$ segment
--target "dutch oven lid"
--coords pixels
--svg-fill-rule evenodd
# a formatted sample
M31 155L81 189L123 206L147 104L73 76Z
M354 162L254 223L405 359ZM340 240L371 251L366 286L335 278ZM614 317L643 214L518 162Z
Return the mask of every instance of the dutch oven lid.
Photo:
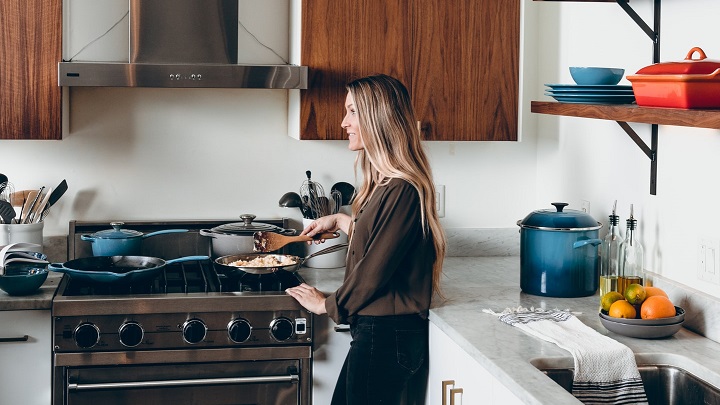
M121 229L125 222L111 222L112 229L109 229L96 232L91 235L92 237L104 239L126 239L131 238L140 237L144 234L138 231L126 229Z
M554 202L555 209L536 210L529 214L522 220L517 223L521 228L526 228L556 230L571 230L576 231L595 230L601 228L602 225L596 221L588 214L582 211L572 210L563 210L568 204L566 203Z
M657 75L678 74L711 74L720 67L720 61L708 59L706 55L702 49L698 47L693 47L688 53L683 61L657 63L652 65L647 66L639 70L637 74ZM698 52L698 58L693 60L693 54Z
M243 222L230 223L221 225L211 228L211 231L220 233L242 235L253 235L256 231L283 232L283 229L275 225L252 221L257 217L251 214L245 214L240 216Z

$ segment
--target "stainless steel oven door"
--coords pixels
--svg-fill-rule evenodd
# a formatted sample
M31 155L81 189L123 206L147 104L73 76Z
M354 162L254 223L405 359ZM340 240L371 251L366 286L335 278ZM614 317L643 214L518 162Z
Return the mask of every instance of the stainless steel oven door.
M311 381L309 358L309 347L288 348L258 348L255 353L265 351L264 359L258 360L242 359L245 349L210 349L195 351L142 352L126 353L56 354L54 404L73 405L96 404L110 405L121 404L151 404L236 405L309 405ZM294 358L284 358L288 351L276 349L295 349ZM117 363L101 364L113 359ZM275 359L268 358L280 354Z

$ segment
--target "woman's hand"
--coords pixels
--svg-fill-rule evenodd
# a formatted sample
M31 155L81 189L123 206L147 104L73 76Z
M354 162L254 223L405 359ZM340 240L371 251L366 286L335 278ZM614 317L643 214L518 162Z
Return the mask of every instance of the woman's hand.
M333 232L340 230L348 234L351 221L350 216L341 213L320 217L308 225L301 233L301 235L313 236L319 233L328 232Z
M315 288L304 283L296 287L285 289L286 293L296 299L304 308L317 315L323 314L327 313L325 306L325 302L326 298L324 294Z

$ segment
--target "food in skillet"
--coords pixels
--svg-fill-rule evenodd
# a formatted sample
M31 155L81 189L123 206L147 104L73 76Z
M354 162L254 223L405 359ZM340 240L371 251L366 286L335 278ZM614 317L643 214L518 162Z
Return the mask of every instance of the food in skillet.
M296 261L291 258L286 256L268 255L259 256L250 260L237 260L228 264L232 266L243 267L271 267L284 266L296 264Z

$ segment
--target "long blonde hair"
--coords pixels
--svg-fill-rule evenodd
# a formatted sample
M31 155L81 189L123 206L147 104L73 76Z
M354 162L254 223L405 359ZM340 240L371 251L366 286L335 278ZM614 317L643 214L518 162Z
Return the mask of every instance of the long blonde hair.
M430 166L422 145L419 130L415 127L416 120L407 89L399 80L386 75L377 75L356 79L345 86L353 97L359 120L360 136L364 146L357 154L355 164L356 174L359 167L363 175L363 181L352 204L352 214L354 218L370 197L377 186L387 183L391 178L400 178L410 183L418 191L421 207L421 219L425 237L429 233L433 240L436 256L433 266L432 284L434 292L440 293L440 278L446 248L445 235L436 212L435 189Z

